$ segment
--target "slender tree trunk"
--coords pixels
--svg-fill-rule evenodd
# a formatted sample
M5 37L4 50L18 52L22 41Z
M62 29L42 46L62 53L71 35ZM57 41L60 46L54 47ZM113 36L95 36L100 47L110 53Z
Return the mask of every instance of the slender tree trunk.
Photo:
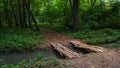
M65 18L64 23L65 21L65 27L68 26L68 22L67 11L67 4L68 0L65 0L65 2L63 11Z
M73 14L74 24L74 32L78 31L79 29L80 18L79 17L79 4L80 0L73 0L73 11L72 9Z
M79 29L80 18L79 17L79 6L80 2L79 4L80 0L69 0L72 11L73 18L74 22L74 29L73 27L74 32L77 32Z
M27 4L26 0L24 1L25 5L25 6L32 19L34 22L35 27L37 31L39 31L39 27L38 26L37 21L34 16L30 9L29 10L29 6Z
M24 27L27 27L26 17L26 13L25 4L25 0L22 0L23 8L23 23Z
M73 10L73 5L72 0L69 0L71 9Z
M7 7L8 7L8 1L7 0L3 0L5 12L6 14L6 20L8 20L8 26L11 27L12 26L10 18L9 11Z
M18 0L18 14L19 22L22 28L23 26L22 16L22 12L21 9L22 11L21 4L21 0Z
M8 14L10 16L8 16L10 20L10 24L12 25L13 19L13 17L10 5L10 0L7 0L7 2Z
M17 15L16 17L14 6L13 2L15 1L11 0L10 1L11 6L13 17L14 17L15 25L18 26Z
M0 28L3 27L2 22L2 17L0 12Z
M28 17L29 27L32 27L30 14L28 12ZM30 0L28 0L28 10L30 10Z

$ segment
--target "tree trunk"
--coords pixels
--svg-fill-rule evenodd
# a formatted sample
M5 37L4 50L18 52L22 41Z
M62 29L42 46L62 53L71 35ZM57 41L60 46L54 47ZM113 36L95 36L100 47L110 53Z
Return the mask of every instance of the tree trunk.
M0 29L2 26L2 18L1 20L2 17L0 12Z
M14 17L15 25L18 26L17 16L16 16L14 7L13 0L10 0L11 7L13 16Z
M26 17L26 13L25 4L25 0L22 0L23 8L23 26L26 27L27 27Z
M30 14L28 12L28 17L29 27L32 27ZM30 10L30 0L28 0L28 10Z
M10 28L12 24L11 23L10 16L8 8L8 0L3 0L5 12L6 14L6 20L8 20L8 25Z
M29 6L27 4L26 0L24 1L25 5L25 6L32 19L34 22L35 27L37 31L39 31L39 27L38 26L37 21L34 16L30 9L29 10Z
M23 26L22 15L21 11L22 13L21 8L22 10L21 5L21 0L18 0L18 16L19 22L21 26L22 28Z
M69 22L67 15L67 6L68 0L65 0L64 8L63 11L65 19L64 18L65 26L66 27L69 25L68 20Z
M73 9L72 10L74 22L74 32L77 32L79 29L80 18L79 17L79 4L80 0L73 0Z

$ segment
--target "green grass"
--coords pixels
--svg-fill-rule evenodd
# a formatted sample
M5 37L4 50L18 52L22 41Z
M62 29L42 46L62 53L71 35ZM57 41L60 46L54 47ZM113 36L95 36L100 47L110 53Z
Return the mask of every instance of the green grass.
M41 56L39 56L39 57L34 59L26 60L18 64L21 66L25 68L31 68L31 67L35 68L39 68L39 67L43 68L47 67L48 68L59 68L60 63L59 62L56 58L45 58Z
M36 45L41 43L41 41L42 37L40 33L36 31L34 31L30 29L24 28L26 29L14 28L1 28L0 31L0 53L5 53L13 51L21 51L19 52L26 50L34 50L35 46Z
M120 30L106 29L101 29L97 30L83 30L78 32L72 33L74 32L67 32L69 31L65 32L65 31L62 33L72 38L79 39L80 39L84 42L89 44L93 44L96 45L94 44L108 43L114 42L118 40L120 40Z
M12 65L1 65L0 68L60 68L60 64L58 59L54 58L46 58L41 56L37 56L39 57L33 59L25 60L15 65L11 64Z
M62 33L72 38L83 40L81 41L88 44L96 45L100 44L104 44L104 43L107 45L103 45L103 47L111 49L113 48L119 50L120 50L120 43L116 42L119 41L120 41L120 30L111 29L106 28L106 29L92 30L84 30L77 32L74 33L69 31L65 31L63 32L62 30ZM117 43L114 43L115 42ZM110 43L112 44L109 44Z
M120 50L120 42L116 43L114 43L103 46L110 49L114 48L118 50Z

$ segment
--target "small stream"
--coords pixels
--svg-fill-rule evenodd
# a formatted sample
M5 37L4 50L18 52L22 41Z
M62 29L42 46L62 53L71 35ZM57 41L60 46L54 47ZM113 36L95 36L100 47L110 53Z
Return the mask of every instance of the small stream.
M42 56L47 58L49 58L49 57L56 57L60 59L63 59L64 57L61 57L59 54L59 53L57 53L55 50L53 50L53 48L46 48L46 49L36 49L35 51L27 51L27 52L21 52L21 53L20 52L12 52L7 54L0 54L0 65L2 64L2 65L5 65L5 64L16 64L22 61L27 59L32 59L32 58L35 58L39 56ZM105 47L104 46L110 45L109 44L120 44L120 41L114 42L114 43L104 43L104 44L99 44L99 46ZM76 49L71 49L69 46L68 48L70 48L71 50L73 50L78 53L82 51L79 51L78 48L77 51L76 51ZM2 58L2 61L1 61ZM78 51L79 51L79 52Z
M27 59L31 59L36 57L40 55L40 56L49 57L56 57L54 53L51 49L36 49L35 51L31 52L21 52L23 53L16 52L5 54L0 54L0 59L2 59L2 61L0 61L0 64L4 65L5 64L16 64L22 61Z

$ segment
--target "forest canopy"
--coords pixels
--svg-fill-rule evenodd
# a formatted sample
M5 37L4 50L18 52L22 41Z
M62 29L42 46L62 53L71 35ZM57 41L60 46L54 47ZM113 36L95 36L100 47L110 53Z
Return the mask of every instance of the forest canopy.
M8 26L9 27L14 27L12 26L21 27L32 27L32 25L35 25L35 27L38 31L38 24L45 23L54 24L58 24L62 26L64 28L68 28L74 30L72 31L77 31L81 29L102 28L119 28L120 26L120 19L119 21L120 15L120 5L119 0L48 0L50 1L46 0L1 0L0 3L0 27Z

